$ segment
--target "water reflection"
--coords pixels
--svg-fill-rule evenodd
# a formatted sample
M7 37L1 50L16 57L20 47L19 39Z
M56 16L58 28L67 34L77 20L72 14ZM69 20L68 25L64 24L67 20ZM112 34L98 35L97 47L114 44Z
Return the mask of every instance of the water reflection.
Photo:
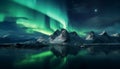
M26 69L31 69L35 68L42 69L70 69L77 68L75 69L83 68L83 69L88 67L89 68L96 68L100 67L101 68L108 67L108 68L112 66L115 67L119 67L120 59L120 52L119 47L105 47L93 46L85 48L84 47L76 46L50 46L48 49L48 47L40 49L35 50L27 49L15 49L7 48L9 49L3 48L1 48L0 51L0 63L2 66L2 68L10 68L21 69L19 68ZM106 64L108 65L103 65Z

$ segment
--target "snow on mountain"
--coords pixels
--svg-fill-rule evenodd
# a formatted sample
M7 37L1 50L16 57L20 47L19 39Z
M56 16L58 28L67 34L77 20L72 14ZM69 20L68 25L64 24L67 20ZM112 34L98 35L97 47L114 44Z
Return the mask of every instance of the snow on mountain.
M58 30L53 33L53 35L51 35L49 39L50 43L59 44L63 43L67 40L68 40L69 37L68 34L67 30L63 29L60 31Z
M78 36L76 32L70 32L70 33L66 30L65 29L61 29L61 31L58 31L58 30L53 33L53 35L51 35L49 39L50 43L57 44L75 44L79 43L79 44L83 42L83 40ZM55 38L53 38L54 35Z
M109 35L106 31L101 32L103 33L97 34L96 34L92 31L91 31L86 38L86 43L118 43L118 37L114 37Z
M120 33L114 33L116 34L112 34L111 36L116 37L120 37Z
M87 35L86 40L94 40L96 36L94 32L92 31Z

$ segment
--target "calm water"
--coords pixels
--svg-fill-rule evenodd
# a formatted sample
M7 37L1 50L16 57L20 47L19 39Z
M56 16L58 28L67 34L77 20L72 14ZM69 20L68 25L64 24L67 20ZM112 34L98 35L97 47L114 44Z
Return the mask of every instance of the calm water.
M0 69L81 69L79 68L84 69L88 69L86 68L93 69L100 69L107 68L105 69L111 68L115 69L120 68L120 54L119 49L111 50L106 49L106 51L103 51L103 49L100 50L96 48L97 49L93 51L92 48L80 49L78 53L75 55L68 54L67 56L63 57L56 57L55 53L54 55L53 52L48 48L44 48L35 50L34 48L34 50L30 49L19 49L5 48L1 48L0 51Z

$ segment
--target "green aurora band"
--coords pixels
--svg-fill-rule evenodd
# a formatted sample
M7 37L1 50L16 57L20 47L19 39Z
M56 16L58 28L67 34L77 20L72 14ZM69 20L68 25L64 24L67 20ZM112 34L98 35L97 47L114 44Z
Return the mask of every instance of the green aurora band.
M63 4L65 3L59 0L8 0L8 3L7 0L6 0L4 4L0 3L0 6L3 6L1 7L0 8L0 22L4 21L5 17L24 17L27 19L18 19L16 23L18 23L16 24L23 28L27 28L24 30L28 33L34 33L34 31L37 32L44 33L42 34L50 35L55 31L58 29L59 29L63 28L68 30L69 32L76 31L80 36L84 36L85 34L84 32L88 31L86 30L79 29L70 25L68 21L68 18L65 4ZM4 7L4 11L3 9Z
M47 58L45 57L53 56L53 55L51 51L48 51L38 54L27 57L26 58L26 59L21 61L18 63L16 64L19 65L25 65L37 62L38 60L40 62L45 61L43 60Z
M47 63L50 67L50 69L62 69L62 67L64 67L67 63L68 62L72 60L76 60L74 59L79 58L86 56L88 53L89 55L89 51L85 50L78 51L80 52L78 54L74 56L75 55L70 55L63 57L57 57L51 52L53 51L47 50L49 51L42 52L37 54L29 55L22 59L17 61L16 63L15 61L15 67L19 68L20 66L20 68L29 67L34 65L39 64L39 65L41 68L45 66L44 65L47 61Z
M4 19L4 14L0 14L0 21L1 23Z
M57 29L62 28L67 29L68 24L66 23L68 23L68 19L66 11L66 9L63 3L59 4L58 1L60 0L40 0L38 1L40 2L36 2L39 0L29 0L30 1L26 0L20 0L22 1L18 0L12 0L15 2L19 4L32 9L40 13L44 14L45 17L45 15L48 16L50 18L49 21L50 28L47 27L47 28L53 30L51 31L55 31ZM42 25L46 23L40 23L42 27L45 27L45 25ZM38 19L43 18L44 22L45 22L44 17L41 17ZM38 21L41 22L41 21L42 20ZM50 31L49 33L51 34Z
M64 58L58 58L58 57L56 57L51 51L46 51L38 54L32 55L31 56L29 55L27 57L25 57L25 59L18 61L15 63L15 67L22 67L23 68L27 66L29 67L30 65L33 65L37 63L39 63L42 68L44 65L43 65L45 62L49 62L51 68L54 68L54 69L59 69L62 67L66 64L66 61L67 61L67 57L64 57ZM57 64L56 61L60 61ZM56 63L55 65L57 66L54 66L54 63ZM49 61L49 60L51 60ZM48 61L47 60L48 60Z

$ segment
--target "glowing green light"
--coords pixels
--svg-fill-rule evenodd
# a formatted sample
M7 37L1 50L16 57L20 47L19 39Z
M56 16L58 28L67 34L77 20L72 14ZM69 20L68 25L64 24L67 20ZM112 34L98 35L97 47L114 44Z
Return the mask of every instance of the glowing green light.
M32 55L26 56L26 58L22 60L18 61L20 62L15 63L16 68L17 67L21 67L21 65L24 69L24 66L28 66L32 64L34 64L38 62L40 63L38 64L42 64L40 65L44 64L44 62L47 62L45 61L49 59L50 60L50 64L52 64L57 61L59 61L59 63L55 66L50 67L53 68L59 69L63 67L66 63L67 61L67 57L61 58L57 57L50 51L45 51L47 52L43 52L39 54ZM43 65L43 66L44 66L45 65Z
M17 21L18 26L26 28L25 31L28 33L40 32L47 35L51 35L52 33L58 29L64 28L68 30L70 32L76 31L80 36L84 36L87 34L83 32L85 32L89 30L84 30L74 27L70 24L68 24L68 20L67 13L66 9L65 4L64 4L60 1L59 3L59 0L12 0L8 2L10 3L6 5L8 6L4 6L4 11L8 12L6 13L8 14L1 12L0 13L0 21L1 23L4 19L4 18L8 16L13 17L22 17L27 18L23 20L19 19ZM0 8L1 10L2 8L2 7ZM2 6L1 4L0 6Z
M67 59L65 56L64 59L63 57L59 66L57 66L57 69L61 69L66 63Z
M0 14L0 21L1 23L4 19L5 15L4 14Z
M55 56L51 59L50 60L51 68L56 69L60 69L65 65L67 61L67 57L57 57ZM57 61L58 61L58 62L57 63Z
M45 17L47 16L42 13L36 11L32 9L21 5L14 2L10 1L8 5L7 3L7 6L4 7L4 11L7 11L7 15L6 13L1 13L0 11L0 22L2 22L3 21L5 17L22 17L27 19L18 19L17 22L18 26L22 27L26 28L24 27L28 28L24 30L28 33L40 32L47 35L51 35L54 31L52 29L48 28L49 24L50 23L45 22ZM1 7L0 7L1 10L3 8ZM30 2L28 0L26 1ZM50 16L49 19L51 19ZM60 24L59 22L58 26Z
M62 24L62 28L65 28L66 30L68 21L66 10L64 5L62 3L61 5L57 4L59 2L55 0L39 0L39 2L36 1L38 0L28 0L30 1L26 0L12 0L15 2L23 5L30 8L38 11L56 20L60 23Z
M66 64L67 60L67 57L65 57L61 60L63 60L60 66L62 67L62 66Z
M78 56L83 56L89 53L88 52L87 50L81 50L78 54Z
M42 62L47 58L45 57L53 56L53 53L51 51L48 51L38 54L30 56L29 56L25 59L21 61L16 63L16 65L25 65L32 64L38 62Z
M57 60L57 57L56 56L52 56L54 57L50 59L51 65L52 63L56 58Z
M46 56L50 56L54 54L50 51L48 51L35 55L31 56L31 58L34 58L32 59L37 58L45 58Z
M53 31L57 31L55 30L62 28L60 27L58 22L52 19L50 19L50 27Z
M34 23L27 20L19 19L18 21L17 19L17 24L27 28L29 29L25 30L29 33L30 33L34 31L40 32L44 34L51 35L53 31L48 30L40 27L39 25L35 24Z

